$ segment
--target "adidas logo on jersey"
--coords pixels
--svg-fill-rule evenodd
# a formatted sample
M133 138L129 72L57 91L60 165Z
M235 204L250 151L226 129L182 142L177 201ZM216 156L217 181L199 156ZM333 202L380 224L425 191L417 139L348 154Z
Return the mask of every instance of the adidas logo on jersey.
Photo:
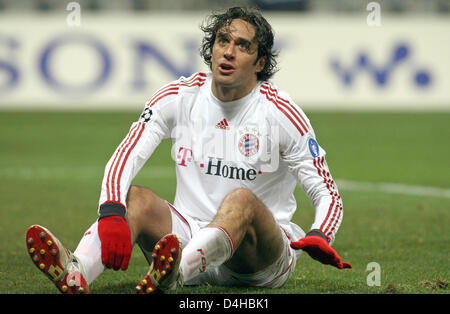
M225 130L229 130L230 128L226 119L223 119L223 120L218 123L217 122L216 128Z

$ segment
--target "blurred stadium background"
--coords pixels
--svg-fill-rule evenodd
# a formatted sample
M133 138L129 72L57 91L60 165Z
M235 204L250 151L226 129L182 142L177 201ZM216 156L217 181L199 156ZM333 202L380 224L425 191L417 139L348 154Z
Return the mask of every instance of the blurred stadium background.
M335 244L344 259L354 264L354 269L344 274L302 257L293 278L280 293L448 293L449 272L450 168L450 0L356 0L183 0L84 0L72 1L50 0L0 0L0 233L9 236L0 242L0 293L55 293L56 289L35 269L25 251L24 231L30 224L41 224L50 228L69 248L74 249L82 234L96 218L96 209L104 165L155 89L181 76L207 69L197 53L202 36L199 26L209 12L237 5L258 6L273 26L280 55L279 70L273 80L281 89L287 91L311 119L320 143L328 151L327 159L344 199L345 216ZM168 156L171 144L165 141L136 179L135 183L150 186L165 199L172 200L175 188L173 162ZM133 258L135 267L125 273L105 272L92 291L100 293L129 293L145 271L146 263L138 250ZM300 209L294 218L306 230L312 222L314 212L300 190L296 192ZM381 267L381 284L372 286L366 280L369 273L365 266L376 261ZM210 289L200 291L226 293L230 290ZM199 290L187 290L182 292L195 293Z
M263 9L274 28L276 35L276 47L280 52L280 70L274 79L275 83L287 91L306 110L330 109L335 110L398 109L405 110L448 110L450 101L449 61L450 45L447 40L449 31L450 0L380 1L281 0L209 1L182 1L154 0L114 1L88 0L73 2L79 5L79 11L67 1L50 0L30 1L12 1L0 0L0 94L0 108L21 108L25 107L55 109L104 108L137 109L160 86L183 75L187 76L199 70L207 70L197 52L202 36L199 26L210 11L237 5L257 6Z

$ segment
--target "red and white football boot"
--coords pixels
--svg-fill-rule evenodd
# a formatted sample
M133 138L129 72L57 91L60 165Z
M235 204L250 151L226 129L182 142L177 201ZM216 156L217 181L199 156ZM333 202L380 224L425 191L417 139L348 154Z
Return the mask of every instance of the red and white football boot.
M28 252L32 260L35 264L56 286L63 294L88 294L88 285L83 274L82 266L71 252L65 248L57 238L47 229L38 225L33 225L26 231L26 243Z
M136 293L139 294L162 293L176 288L177 287L182 285L182 275L179 270L179 266L181 258L181 244L178 238L175 234L168 234L162 238L155 246L152 254L153 260L148 272L144 278L139 283L136 287Z

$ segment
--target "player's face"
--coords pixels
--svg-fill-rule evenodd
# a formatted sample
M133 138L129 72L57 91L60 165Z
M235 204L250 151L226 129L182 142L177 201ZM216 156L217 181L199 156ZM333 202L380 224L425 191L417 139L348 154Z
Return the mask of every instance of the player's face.
M218 30L213 48L211 63L211 67L213 79L213 91L215 95L220 97L220 91L233 89L234 99L226 99L231 100L243 97L251 91L257 82L257 73L263 69L264 65L264 57L257 60L258 44L254 41L255 33L254 26L247 22L240 19L235 19L229 26L225 26Z

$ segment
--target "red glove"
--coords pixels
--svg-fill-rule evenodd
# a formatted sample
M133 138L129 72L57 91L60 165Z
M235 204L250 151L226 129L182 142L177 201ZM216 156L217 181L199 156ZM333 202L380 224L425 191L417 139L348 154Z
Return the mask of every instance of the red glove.
M109 216L100 219L98 222L98 231L101 242L102 263L108 268L112 268L116 270L120 269L127 270L132 251L131 236L130 230L128 225L124 218L120 216Z
M343 262L337 253L328 243L325 239L320 236L316 235L309 235L295 242L291 242L290 245L293 249L301 249L305 251L314 259L319 261L324 264L328 264L336 267L340 269L348 268L352 268L351 264Z

